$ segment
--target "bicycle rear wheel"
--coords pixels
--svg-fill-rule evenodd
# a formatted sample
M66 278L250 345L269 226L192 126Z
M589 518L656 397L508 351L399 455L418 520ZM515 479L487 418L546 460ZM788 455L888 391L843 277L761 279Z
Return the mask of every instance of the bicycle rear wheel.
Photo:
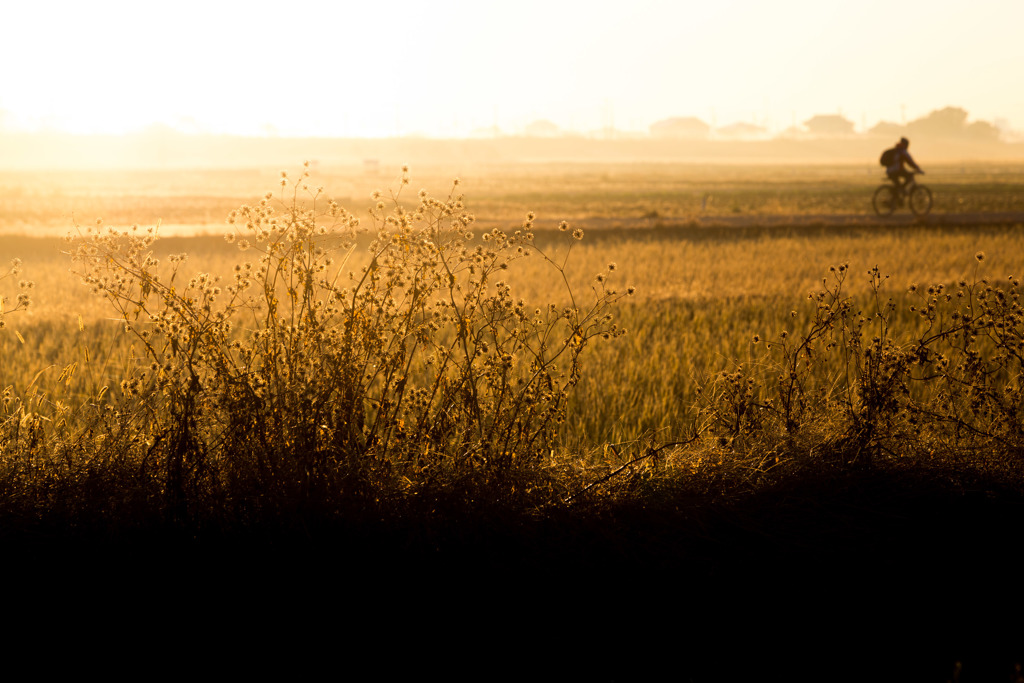
M882 185L875 191L872 202L874 210L878 216L888 216L892 214L896 206L896 197L895 188L890 185Z
M909 200L910 209L915 216L922 217L928 214L931 210L933 201L930 189L922 185L916 185L911 192Z

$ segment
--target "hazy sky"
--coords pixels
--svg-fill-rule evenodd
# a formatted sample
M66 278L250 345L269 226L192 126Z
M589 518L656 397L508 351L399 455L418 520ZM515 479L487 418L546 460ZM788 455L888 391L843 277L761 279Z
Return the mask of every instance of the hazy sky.
M199 1L40 0L5 4L0 52L0 127L103 132L134 130L156 122L208 132L346 135L461 135L495 125L509 134L542 117L563 128L590 131L605 127L645 131L652 122L671 116L696 116L715 126L747 121L778 131L815 114L842 113L860 128L882 121L910 120L947 105L965 107L973 120L1005 118L1016 131L1024 130L1024 39L1024 3L1020 0L737 0L691 1L437 0L245 2Z

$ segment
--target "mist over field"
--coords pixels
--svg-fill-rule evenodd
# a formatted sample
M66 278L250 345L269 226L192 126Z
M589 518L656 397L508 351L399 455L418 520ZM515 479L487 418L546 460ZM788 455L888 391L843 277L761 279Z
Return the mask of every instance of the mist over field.
M659 137L598 139L571 136L555 137L498 136L481 139L427 139L249 138L234 136L190 135L164 129L135 134L110 136L90 136L50 133L24 134L0 133L0 169L101 169L134 168L155 169L288 167L305 158L323 166L364 166L369 172L411 164L417 166L446 167L457 173L471 168L520 163L607 163L798 164L850 164L877 165L878 154L899 139L901 132L841 137L742 140ZM923 162L1002 161L1024 159L1024 143L985 139L933 137L912 137L912 153Z

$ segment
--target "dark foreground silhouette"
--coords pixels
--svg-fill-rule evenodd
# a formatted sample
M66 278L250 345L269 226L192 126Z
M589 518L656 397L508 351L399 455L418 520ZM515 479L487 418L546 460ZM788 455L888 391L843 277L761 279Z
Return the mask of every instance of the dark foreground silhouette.
M6 508L0 545L7 572L19 572L37 582L69 580L105 605L152 600L230 619L284 609L288 620L268 627L284 634L345 627L344 650L385 646L429 657L402 661L421 672L438 671L437 650L458 641L457 661L443 663L446 674L460 679L495 665L497 679L517 679L544 671L601 680L632 680L669 675L676 680L951 680L958 661L960 681L1007 680L1022 653L1020 533L1024 526L1024 496L1018 482L935 469L815 467L757 489L677 481L641 498L595 492L566 503L537 506L527 497L513 504L476 497L487 489L445 492L428 501L322 501L278 515L225 518L222 510L209 510L189 521L171 519L166 510L137 508L130 520L83 508L32 516Z

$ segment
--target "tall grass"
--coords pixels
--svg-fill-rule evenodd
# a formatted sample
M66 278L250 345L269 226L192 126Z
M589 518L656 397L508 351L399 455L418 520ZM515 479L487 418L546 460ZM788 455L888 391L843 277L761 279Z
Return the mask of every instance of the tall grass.
M978 272L954 282L909 287L909 301L890 292L886 277L876 267L867 272L868 294L857 298L845 292L850 269L845 265L833 266L819 289L809 296L810 318L803 322L750 340L763 350L754 357L707 379L700 388L699 428L719 438L735 453L771 454L775 457L813 456L866 466L883 459L983 464L1011 472L1019 469L1024 437L1024 402L1020 399L1024 364L1024 311L1020 303L1020 280L1012 275L1000 285ZM985 254L977 252L979 268Z
M364 230L357 218L311 187L305 171L291 190L282 172L280 199L269 193L256 206L243 206L228 217L236 229L227 236L241 250L231 276L223 280L207 272L184 276L186 255L170 255L165 265L153 254L154 232L120 232L93 225L75 239L74 259L86 284L111 304L138 352L116 389L118 405L105 405L115 424L135 431L131 446L141 460L160 463L167 494L183 512L196 497L226 497L245 490L264 500L295 502L323 498L327 492L373 492L404 481L408 487L467 477L509 482L553 453L569 397L581 375L581 355L596 339L621 336L609 308L626 293L611 288L614 264L596 276L590 298L582 300L564 273L569 249L583 234L563 226L570 247L557 262L533 241L532 214L511 235L495 228L474 242L473 223L456 185L444 200L420 191L416 205L406 209L400 190L389 197L375 192L371 228ZM504 274L528 258L540 259L560 281L566 305L529 303L514 296ZM366 260L356 257L362 233L367 233Z

